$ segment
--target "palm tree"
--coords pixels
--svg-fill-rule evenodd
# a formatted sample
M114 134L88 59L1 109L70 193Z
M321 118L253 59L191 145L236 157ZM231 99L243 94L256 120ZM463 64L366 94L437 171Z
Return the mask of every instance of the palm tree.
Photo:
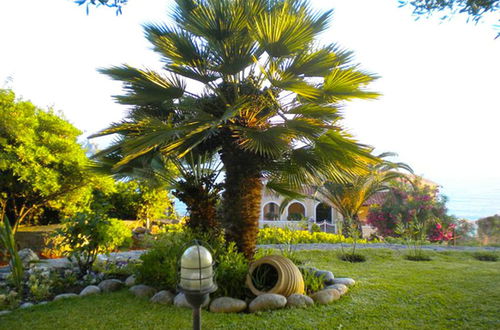
M123 157L119 149L111 153L104 154L98 153L93 164L93 169L101 173L111 175L115 178L121 180L127 180L134 179L155 189L163 189L173 191L173 195L186 205L189 217L186 222L187 226L196 231L218 233L220 228L220 224L217 219L217 207L219 203L222 186L218 179L222 169L221 164L214 155L190 153L182 159L169 159L161 154L153 152L141 156L121 166L115 166Z
M145 25L145 34L165 63L164 74L145 69L137 69L127 65L101 70L112 78L123 82L126 93L116 97L119 103L133 106L132 116L102 131L97 135L118 134L128 137L103 153L120 148L126 156L115 165L121 166L145 154L156 151L168 157L182 158L194 149L212 154L217 152L225 170L222 221L228 236L248 258L252 258L255 249L262 188L265 181L268 188L280 193L291 193L306 184L318 184L327 180L340 180L347 176L361 173L366 162L373 159L367 147L358 143L338 125L340 103L353 99L371 99L378 95L364 88L376 77L360 70L352 61L352 54L335 45L319 46L316 41L319 34L327 28L331 12L319 13L312 10L307 1L287 0L177 0L173 14L174 26L151 24ZM203 91L187 89L186 79L203 87Z
M368 199L378 192L390 190L390 185L393 180L400 179L404 179L411 182L405 173L399 171L400 168L409 172L413 173L412 169L407 164L390 162L382 159L396 155L392 153L383 153L376 158L384 160L369 167L369 171L365 174L354 176L343 182L328 182L317 188L316 193L318 198L331 206L336 208L343 218L343 224L344 234L347 233L352 221L358 228L360 225L358 215L362 207Z

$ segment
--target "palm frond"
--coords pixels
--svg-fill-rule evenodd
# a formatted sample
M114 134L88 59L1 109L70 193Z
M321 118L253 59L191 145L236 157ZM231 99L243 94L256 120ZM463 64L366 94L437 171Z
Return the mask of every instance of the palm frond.
M125 95L114 96L117 101L122 104L135 105L147 105L154 104L161 105L163 102L182 97L186 87L185 83L177 77L167 77L150 70L142 70L126 65L98 70L102 73L106 74L112 78L123 82L126 93Z

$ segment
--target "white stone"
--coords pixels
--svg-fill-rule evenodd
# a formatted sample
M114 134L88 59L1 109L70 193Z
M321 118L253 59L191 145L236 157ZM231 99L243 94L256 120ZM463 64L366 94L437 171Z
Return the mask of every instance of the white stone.
M299 294L293 294L288 297L287 298L287 302L286 306L288 307L305 308L314 305L314 303L313 299L305 295Z
M135 285L136 283L136 277L135 275L131 275L125 280L125 284L127 287L131 287Z
M101 293L101 289L97 286L93 285L89 285L82 290L79 295L82 296L86 296L90 295L97 294Z
M34 306L34 304L30 302L26 302L20 305L21 310L22 309L29 308L33 306Z
M311 298L318 304L328 304L340 298L340 293L335 289L326 289L317 292L311 295Z
M136 296L139 297L144 297L151 298L157 291L157 290L149 286L141 284L133 286L128 290L131 292Z
M222 313L236 313L246 310L247 306L246 302L242 300L229 297L220 297L213 300L211 304L209 309L211 312Z
M122 288L123 287L123 283L120 281L116 279L107 279L109 280L105 280L99 283L98 286L101 290L101 291L105 293L110 292L116 291Z
M346 285L342 284L334 284L326 287L325 289L334 289L338 291L341 296L347 293L348 291L348 287Z
M164 305L168 305L172 304L174 299L175 295L171 293L172 292L166 290L162 290L155 294L150 300L153 303L155 303Z
M257 297L249 304L249 312L253 312L278 309L282 308L286 306L287 300L284 296L277 294L267 293L269 294L264 294Z
M74 293L62 293L64 294L60 294L56 296L55 296L53 300L56 301L62 299L66 299L71 298L78 297L78 295Z
M335 278L333 282L333 284L342 284L348 286L348 287L353 286L356 284L355 280L351 278Z

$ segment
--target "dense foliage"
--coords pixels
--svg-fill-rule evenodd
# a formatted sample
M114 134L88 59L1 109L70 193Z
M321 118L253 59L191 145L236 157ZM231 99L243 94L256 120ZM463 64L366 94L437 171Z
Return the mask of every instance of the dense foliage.
M479 240L484 244L500 244L500 215L496 215L488 217L477 220L478 232Z
M142 263L136 268L137 282L144 283L162 289L176 290L178 282L179 266L179 259L186 248L192 244L194 239L198 239L204 242L207 242L212 250L216 269L216 278L218 289L214 296L224 295L241 298L245 298L245 280L248 269L248 263L243 254L237 251L234 243L227 243L221 235L214 236L212 233L203 233L195 232L185 227L175 226L171 226L171 229L159 236L148 251L141 256Z
M486 14L500 10L500 0L400 0L400 5L410 5L413 9L415 15L431 15L435 13L443 13L443 18L447 18L452 15L457 14L466 14L472 20L476 22L480 21Z
M130 247L132 240L132 232L119 220L113 219L109 219L101 215L92 213L79 213L74 217L66 219L63 223L63 227L57 230L56 234L63 238L61 244L69 246L68 257L76 262L80 270L81 275L85 275L91 268L97 257L98 253L105 253L114 251L121 247Z
M24 272L23 266L22 262L18 253L14 235L9 221L7 217L0 213L0 252L6 251L2 254L7 256L10 265L11 275L13 282L19 293L22 289L22 280Z
M20 222L30 219L45 208L50 208L64 214L73 214L87 204L92 190L92 183L95 179L86 169L88 161L84 151L76 141L81 132L68 122L60 117L51 110L47 111L38 108L28 101L16 100L14 93L8 90L0 90L0 207L10 219L11 223L15 223L14 232Z
M368 172L361 174L352 176L343 181L335 182L327 182L316 189L316 193L319 199L336 209L343 216L343 230L341 234L348 235L348 229L353 224L349 223L354 221L354 225L360 225L358 215L367 200L375 194L379 192L386 191L390 188L390 185L395 179L408 180L407 175L398 170L402 169L412 173L412 169L407 165L403 163L394 163L383 158L396 155L392 153L384 153L378 156L381 161L373 165L368 166Z
M380 235L385 236L400 236L396 232L397 227L400 223L404 225L409 224L407 228L412 227L411 223L421 224L425 235L423 236L435 241L440 241L452 239L450 233L453 229L453 218L447 215L446 202L446 198L439 194L438 188L423 184L418 181L412 185L402 182L395 182L393 187L387 192L385 200L381 205L376 205L370 209L367 218L367 223L375 227Z
M284 228L272 227L260 229L258 237L258 244L293 244L316 243L353 243L353 238L347 238L342 235L320 232L311 232L304 230L296 230ZM368 242L364 239L358 239L357 242L363 244Z
M92 209L101 213L105 213L108 217L126 220L142 220L147 223L153 220L164 219L175 215L173 202L166 189L153 187L135 180L123 182L119 181L106 191L100 190L94 190L94 198L92 204Z

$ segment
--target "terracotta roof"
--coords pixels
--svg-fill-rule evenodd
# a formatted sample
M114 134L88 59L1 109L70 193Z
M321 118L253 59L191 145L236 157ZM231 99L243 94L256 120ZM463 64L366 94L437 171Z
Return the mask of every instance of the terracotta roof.
M382 191L384 192L378 192L373 195L369 198L363 203L363 206L368 206L376 204L381 205L385 200L388 193L387 191Z

